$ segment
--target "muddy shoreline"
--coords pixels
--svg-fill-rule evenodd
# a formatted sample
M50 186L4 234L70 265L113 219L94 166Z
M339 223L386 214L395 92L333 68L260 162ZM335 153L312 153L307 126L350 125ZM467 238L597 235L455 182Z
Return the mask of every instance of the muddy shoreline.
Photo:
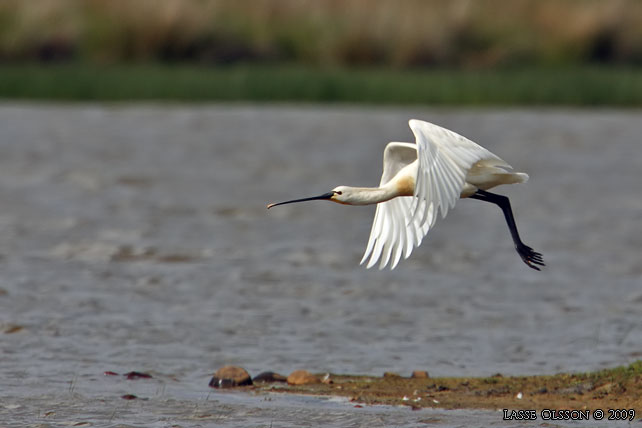
M326 380L305 385L257 384L253 387L239 388L261 392L274 392L286 394L306 394L318 396L346 396L352 403L370 405L398 405L407 406L415 410L426 408L457 409L518 409L536 410L542 415L541 410L588 410L592 412L599 409L603 411L605 421L610 417L619 419L640 420L642 413L642 363L638 362L629 366L582 374L562 374L546 376L503 376L499 374L484 378L435 378L419 379L390 374L381 377L327 374L317 374L318 379ZM632 410L625 415L609 414L609 409Z

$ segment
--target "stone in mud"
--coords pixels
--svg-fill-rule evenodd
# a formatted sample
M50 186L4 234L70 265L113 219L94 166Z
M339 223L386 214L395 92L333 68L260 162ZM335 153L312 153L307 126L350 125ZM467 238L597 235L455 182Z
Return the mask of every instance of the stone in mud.
M412 372L411 377L411 378L418 379L425 379L429 378L429 374L427 371L423 370L416 370Z
M384 378L393 379L399 379L403 377L397 373L391 372L384 372L383 376Z
M251 380L255 383L267 383L282 382L286 382L287 378L280 374L269 371L260 373Z
M146 373L134 371L130 371L132 372L126 373L122 376L125 376L127 380L146 379L152 378L152 376Z
M287 383L291 385L301 385L319 383L320 381L318 377L305 370L296 370L290 374L287 378Z
M209 382L209 386L215 388L228 388L240 386L252 385L252 380L248 372L244 368L233 366L224 366L217 371Z

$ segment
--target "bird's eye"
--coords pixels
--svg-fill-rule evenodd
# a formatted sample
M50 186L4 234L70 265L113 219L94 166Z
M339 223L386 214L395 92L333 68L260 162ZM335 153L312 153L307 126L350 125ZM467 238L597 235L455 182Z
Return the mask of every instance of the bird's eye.
M335 191L335 194L340 195L342 195L342 191Z

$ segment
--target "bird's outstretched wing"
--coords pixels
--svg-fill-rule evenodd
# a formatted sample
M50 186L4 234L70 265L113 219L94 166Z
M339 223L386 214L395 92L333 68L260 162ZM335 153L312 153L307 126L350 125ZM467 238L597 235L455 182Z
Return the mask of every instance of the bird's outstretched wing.
M367 267L372 267L381 257L380 269L384 268L390 261L392 270L397 265L402 255L406 258L410 255L414 247L418 246L428 230L426 226L420 226L417 221L413 221L411 209L413 197L399 197L377 204L375 215L368 244L364 255L361 261L361 265L370 257ZM385 185L404 167L417 160L417 145L408 143L392 142L386 146L384 153L383 172L379 186ZM422 207L427 206L422 203Z
M439 211L443 218L455 204L464 186L467 173L473 164L483 159L494 159L497 165L509 166L494 154L462 136L446 129L430 123L412 119L409 123L416 138L416 144L402 143L389 143L384 152L384 169L381 181L381 186L394 177L401 168L418 159L414 197L399 197L378 204L368 244L361 262L362 264L370 257L367 267L373 267L380 258L380 270L391 261L391 269L395 268L403 254L404 258L408 258L414 248L419 246L423 238L435 223Z
M361 262L362 265L370 257L367 268L373 267L381 258L379 269L383 269L391 261L391 269L395 268L403 255L407 259L415 248L420 245L424 236L428 233L429 227L428 223L421 225L418 219L412 219L411 207L413 198L408 196L395 198L377 205L372 228L367 247ZM432 206L422 203L418 205L420 210L427 207L432 210Z
M423 121L413 119L408 122L416 138L417 148L418 166L415 189L415 199L411 208L413 220L420 219L419 224L433 226L436 220L438 212L445 217L449 209L453 208L459 198L466 181L466 176L471 167L480 160L495 160L494 164L510 167L506 162L486 149L466 138L454 132L436 125ZM422 202L433 208L426 210L421 207Z

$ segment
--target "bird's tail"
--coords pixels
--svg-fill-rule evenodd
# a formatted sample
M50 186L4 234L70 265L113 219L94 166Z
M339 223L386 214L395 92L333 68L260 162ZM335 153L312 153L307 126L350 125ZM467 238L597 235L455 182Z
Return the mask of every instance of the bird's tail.
M508 184L523 183L527 182L529 178L528 174L520 172L512 172L509 164L498 158L492 159L485 159L478 162L472 166L467 175L466 181L480 188L484 189L494 187L498 185Z
M515 180L506 184L519 183L525 183L529 180L529 175L525 173L519 172L512 173L508 173L512 176L512 180Z

